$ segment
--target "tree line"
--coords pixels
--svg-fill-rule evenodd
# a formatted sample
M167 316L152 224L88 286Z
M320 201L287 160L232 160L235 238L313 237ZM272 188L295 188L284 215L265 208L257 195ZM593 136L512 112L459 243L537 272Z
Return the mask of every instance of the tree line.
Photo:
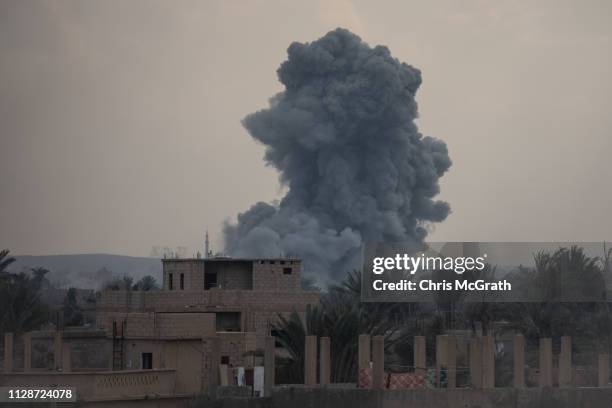
M572 336L574 352L602 350L612 352L612 311L606 290L610 272L612 253L609 249L602 257L589 257L582 248L574 246L547 253L541 252L534 254L535 268L520 267L505 277L518 287L539 290L540 297L538 302L506 302L500 303L465 301L465 294L460 291L442 291L435 294L433 303L360 302L361 274L357 271L350 272L342 282L331 286L322 292L320 304L307 308L303 316L295 312L289 315L279 315L277 323L271 328L278 341L286 350L288 354L278 359L277 383L302 383L304 372L304 339L306 335L327 336L331 338L331 376L333 382L355 382L357 378L357 344L359 334L381 335L385 337L385 359L388 370L410 371L413 365L413 336L424 335L427 339L428 364L434 364L435 336L458 330L500 336L507 332L522 333L529 345L536 347L540 337L550 337L558 343L562 335ZM496 266L488 265L481 271L468 271L463 274L465 279L474 281L478 279L494 280ZM589 301L566 302L568 295L588 295ZM499 366L508 363L508 356L498 353ZM448 272L433 273L437 279L449 279ZM512 372L507 369L499 369L503 372Z
M50 305L44 302L43 291L55 289L47 277L49 270L41 267L33 268L27 271L10 272L8 267L16 261L7 248L0 252L0 334L8 332L21 333L59 324L63 326L81 326L87 323L84 309L79 300L78 289L71 287L67 289L60 310L52 311ZM115 290L141 290L146 291L159 290L159 285L154 277L146 276L135 282L133 278L128 276L114 277L103 284L102 289ZM83 301L91 304L93 309L97 297L94 293L93 297L89 297Z

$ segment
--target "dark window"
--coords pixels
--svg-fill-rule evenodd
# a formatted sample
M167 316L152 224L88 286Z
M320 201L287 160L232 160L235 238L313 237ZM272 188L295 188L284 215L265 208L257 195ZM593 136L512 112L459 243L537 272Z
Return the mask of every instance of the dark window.
M221 364L228 365L229 365L229 356L222 356L221 359Z
M278 348L283 348L283 347L282 343L277 339L280 337L285 337L287 336L285 331L281 330L277 330L273 329L272 331L271 329L271 336L275 338L275 347Z
M241 331L241 312L216 312L216 328L217 332L237 332Z
M292 273L292 268L290 267L287 267L283 268L283 274L286 275L291 275Z
M254 369L250 368L251 369L247 368L245 370L245 382L247 386L253 386L254 382Z
M276 261L272 260L271 259L270 264L275 264L275 262Z
M205 273L205 277L204 288L206 290L216 287L217 287L217 273Z
M170 273L168 275L168 284L169 290L173 290L173 275L174 274Z
M285 264L285 261L280 261L280 264L283 265Z
M184 290L184 275L182 272L180 275L180 289L183 290Z
M142 369L152 369L153 367L153 357L152 353L142 353Z

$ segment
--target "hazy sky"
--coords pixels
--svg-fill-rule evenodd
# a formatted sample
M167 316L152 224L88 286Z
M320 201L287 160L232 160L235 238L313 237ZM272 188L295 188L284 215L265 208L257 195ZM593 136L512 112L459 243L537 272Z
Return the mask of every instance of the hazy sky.
M263 164L263 147L255 143L239 123L246 114L266 106L268 98L281 89L275 74L291 41L313 41L338 25L350 29L371 45L386 44L396 58L422 69L424 83L418 95L421 132L446 140L454 165L443 179L441 198L450 202L453 213L432 231L432 239L464 241L597 241L612 238L612 1L399 1L395 2L332 0L316 2L280 1L1 1L0 6L0 244L18 254L41 254L101 252L148 256L153 245L188 246L191 254L201 247L206 226L219 250L221 223L259 200L269 201L283 196L274 171Z

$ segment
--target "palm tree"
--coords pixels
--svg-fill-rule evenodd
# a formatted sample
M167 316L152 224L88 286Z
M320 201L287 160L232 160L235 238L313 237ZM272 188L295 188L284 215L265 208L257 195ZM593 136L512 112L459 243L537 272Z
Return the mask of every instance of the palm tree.
M483 298L480 302L475 299L462 305L463 306L461 310L468 326L472 330L472 334L476 334L476 323L480 322L482 326L482 330L483 334L491 334L492 324L497 316L498 305ZM488 264L481 270L468 270L464 275L465 279L472 282L478 280L482 280L486 282L492 281L495 275L496 268Z
M540 297L540 302L506 304L503 310L503 318L509 322L510 329L524 334L527 339L535 342L538 337L559 337L563 335L569 335L577 339L573 344L595 344L605 332L609 339L609 331L612 326L607 309L603 269L599 259L587 256L582 248L574 246L569 248L560 248L552 253L541 252L534 255L535 269L523 268L514 278L521 287L532 287Z
M80 326L84 324L84 316L83 311L78 302L77 295L78 293L76 288L73 287L69 288L63 303L62 311L63 315L63 324L66 326Z
M133 285L132 289L134 290L147 291L152 291L159 290L159 286L156 280L153 276L149 275L146 275Z
M0 251L0 277L4 277L8 274L7 270L8 266L9 266L17 260L13 257L9 256L9 252L11 252L7 249L3 249L5 250Z
M333 382L355 382L357 377L358 336L365 333L385 336L385 350L391 358L396 348L412 343L414 325L403 325L402 321L406 322L411 309L409 304L395 303L360 303L361 276L359 272L351 272L341 284L332 286L323 294L319 306L308 306L303 317L295 311L288 316L279 316L278 322L272 325L273 332L288 355L279 359L279 382L292 383L303 383L304 365L304 341L306 335L327 336L331 338L331 378Z
M134 288L133 281L133 277L126 275L121 277L117 276L113 276L111 280L105 283L103 287L104 290L123 290L130 291Z
M17 273L11 273L6 270L9 265L16 260L8 256L9 252L7 249L0 252L0 287L0 333L9 332L21 332L31 330L38 327L46 321L47 315L46 309L40 301L40 290L44 277L44 273L35 274L33 277L23 272Z

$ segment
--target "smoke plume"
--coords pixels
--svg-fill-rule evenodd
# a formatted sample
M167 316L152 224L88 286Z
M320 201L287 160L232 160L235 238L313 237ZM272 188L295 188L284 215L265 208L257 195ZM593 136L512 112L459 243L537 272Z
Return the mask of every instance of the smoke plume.
M236 224L226 223L224 230L226 253L238 257L262 257L297 256L303 259L305 271L319 275L320 281L336 280L355 267L363 240L421 242L427 235L426 224L444 220L450 211L448 203L432 199L439 193L438 180L452 164L445 143L437 139L422 136L414 122L417 117L415 94L421 83L421 71L394 58L385 46L370 47L357 36L344 29L336 29L313 43L292 43L288 49L288 57L276 72L285 90L271 98L269 108L248 115L242 123L252 136L266 146L265 161L279 171L279 179L287 188L287 193L277 205L259 202L238 216Z

